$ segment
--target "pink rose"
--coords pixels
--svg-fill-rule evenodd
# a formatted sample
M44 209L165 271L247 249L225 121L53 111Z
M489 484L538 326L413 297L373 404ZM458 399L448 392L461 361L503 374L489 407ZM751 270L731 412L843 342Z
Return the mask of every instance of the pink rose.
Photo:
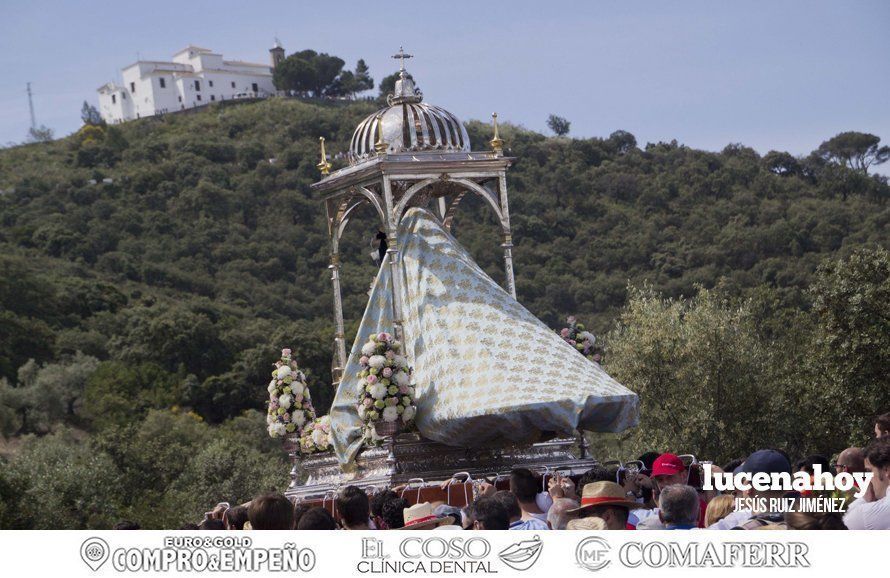
M393 406L398 404L399 400L398 398L394 397L390 397L386 399L386 404L390 406Z
M568 317L567 318L567 323L570 324L570 325L575 323L576 321L576 317L574 316L570 316Z
M369 360L368 356L362 356L359 361L360 361L360 364L364 366L368 365L369 361Z
M366 378L366 380L368 384L372 384L376 383L377 379L378 378L374 375L368 375Z
M294 400L296 403L300 403L303 401L304 397L302 392L296 392L292 395L294 395Z
M273 411L278 409L279 407L277 400L270 402L270 409L273 410Z
M391 337L388 333L383 332L379 333L377 337L379 341L388 341L392 338Z
M570 333L570 332L569 328L563 328L560 333L561 337L562 337L565 339L569 337Z
M370 407L372 404L373 406L373 399L371 398L365 398L363 401L363 403L365 407Z
M395 353L391 350L388 350L385 355L387 359L392 359L395 357Z
M407 395L409 390L407 385L401 385L400 384L399 389L400 394L405 395Z
M285 413L282 417L284 422L286 423L290 422L291 418L289 413Z
M287 357L291 355L292 351L291 349L287 348L283 349L282 350L282 357Z
M573 346L577 344L575 340L569 340L569 344L573 345Z
M392 375L392 369L388 367L385 367L382 372L383 377L386 378L390 378Z

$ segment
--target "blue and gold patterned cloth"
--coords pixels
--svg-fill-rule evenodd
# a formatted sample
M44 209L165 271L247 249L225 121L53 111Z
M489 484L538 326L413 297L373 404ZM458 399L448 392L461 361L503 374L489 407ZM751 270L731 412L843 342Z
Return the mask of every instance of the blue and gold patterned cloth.
M611 378L599 365L586 359L490 278L429 212L415 208L408 211L400 228L398 241L402 256L401 285L404 312L405 354L413 367L416 386L417 426L422 436L450 446L475 447L505 443L531 443L547 434L571 435L574 429L607 432L621 431L638 424L638 396ZM361 449L363 429L356 407L360 387L358 378L360 349L372 333L393 330L391 299L391 269L385 261L375 280L368 303L331 410L333 444L341 465L349 465Z

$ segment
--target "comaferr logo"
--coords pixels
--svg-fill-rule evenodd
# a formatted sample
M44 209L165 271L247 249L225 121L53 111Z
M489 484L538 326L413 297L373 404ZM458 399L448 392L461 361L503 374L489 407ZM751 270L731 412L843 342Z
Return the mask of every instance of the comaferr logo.
M608 556L611 548L607 541L603 538L592 536L581 541L576 548L576 560L579 566L591 571L598 571L608 566L611 561Z
M622 545L617 556L621 564L629 568L648 567L652 568L671 567L697 568L764 567L779 567L783 568L810 567L807 544L796 542L783 543L779 542L692 542L688 543L666 542L629 542Z
M613 558L622 566L629 568L660 568L664 567L679 568L809 568L808 545L798 542L690 542L686 543L672 542L651 542L633 541L622 544L613 555L609 542L599 537L588 537L580 542L576 549L576 560L579 566L590 571L599 571L610 565Z

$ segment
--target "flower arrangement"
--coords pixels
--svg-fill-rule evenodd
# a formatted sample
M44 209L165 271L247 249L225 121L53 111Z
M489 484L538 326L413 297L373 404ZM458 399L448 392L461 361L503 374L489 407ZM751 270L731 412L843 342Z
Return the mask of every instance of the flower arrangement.
M560 336L570 345L591 361L598 363L602 361L602 352L601 348L596 347L596 336L587 330L584 325L578 322L574 316L570 316L566 319L568 327L563 328L560 332Z
M316 416L311 401L309 389L306 383L305 375L299 369L291 354L291 349L283 349L280 360L274 364L275 368L272 372L272 379L268 385L269 399L267 418L267 423L269 435L274 438L281 437L294 433L301 434L305 426L313 421Z
M330 416L326 415L319 418L315 419L304 427L299 442L299 447L302 454L310 454L328 451L332 449L330 435L331 429L330 420Z
M400 422L407 425L415 418L416 410L414 403L415 389L411 382L411 370L406 359L401 353L401 343L388 333L382 332L371 336L362 348L360 361L361 369L358 374L362 388L357 407L360 418L369 426L381 420L387 423Z

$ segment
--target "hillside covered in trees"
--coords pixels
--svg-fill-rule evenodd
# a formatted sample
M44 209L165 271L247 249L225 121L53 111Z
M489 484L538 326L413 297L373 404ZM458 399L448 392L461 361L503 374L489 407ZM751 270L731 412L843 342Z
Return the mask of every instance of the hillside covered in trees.
M325 210L308 186L318 179L318 136L335 152L345 150L355 125L376 106L367 102L312 103L289 98L138 120L121 126L87 126L67 139L0 150L0 431L6 439L0 466L0 527L50 527L53 510L65 512L64 527L104 527L122 517L139 518L143 526L163 527L199 516L209 496L239 500L286 480L287 466L279 446L263 436L264 383L279 348L289 345L308 376L316 406L325 411L333 396L329 375L332 334ZM889 302L890 191L885 178L874 176L829 145L802 159L777 151L763 156L739 144L717 152L697 151L674 142L641 145L626 131L589 139L550 137L507 124L500 133L516 163L508 175L518 300L555 329L572 313L607 341L605 368L642 395L645 427L617 442L629 451L674 439L678 450L713 452L715 460L733 456L768 436L799 449L829 451L858 433L861 421L889 404L887 377L879 368L890 359ZM370 213L353 221L343 243L344 306L354 332L376 267L368 255L376 227ZM496 281L502 279L498 231L484 204L468 199L455 218L454 233ZM485 148L491 127L472 121L466 126L475 149ZM779 411L796 405L797 430L771 428ZM672 407L688 413L690 419L672 432L660 428ZM829 402L844 406L844 418L815 427ZM731 423L758 407L767 408L756 423ZM844 431L820 431L845 418Z

